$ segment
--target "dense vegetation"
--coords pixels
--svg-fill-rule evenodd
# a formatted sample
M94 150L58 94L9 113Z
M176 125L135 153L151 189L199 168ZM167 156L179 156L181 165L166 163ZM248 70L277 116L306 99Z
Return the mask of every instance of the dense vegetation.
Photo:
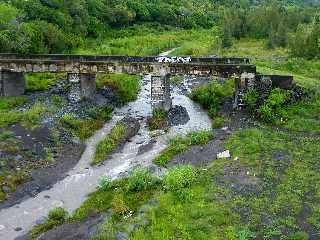
M180 0L176 1L166 0L141 1L135 0L86 0L68 1L48 0L44 1L36 0L20 1L3 1L0 5L0 52L36 53L53 53L70 52L74 49L107 40L108 51L101 51L107 54L114 54L112 48L118 48L118 42L113 42L115 38L124 38L141 33L145 33L146 29L139 26L147 24L148 28L162 31L177 28L183 29L202 28L210 29L214 27L218 28L221 36L221 46L230 48L234 38L238 39L248 37L259 39L263 38L267 39L267 46L271 48L280 46L285 47L289 45L292 55L309 58L318 57L320 53L318 40L320 35L319 19L317 1L251 1L247 0L239 1L212 1L206 0L194 1ZM175 44L171 42L162 47L170 47ZM143 41L148 42L148 37ZM126 54L123 50L121 54Z

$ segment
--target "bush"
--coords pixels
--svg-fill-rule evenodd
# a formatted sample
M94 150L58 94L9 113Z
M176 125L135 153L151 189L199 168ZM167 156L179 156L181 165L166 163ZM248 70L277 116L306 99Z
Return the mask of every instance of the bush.
M13 108L19 107L27 102L27 99L24 97L0 97L0 110L11 110Z
M113 185L113 183L111 179L107 177L102 177L104 178L101 178L99 183L98 188L103 191L107 191L112 189Z
M136 99L140 89L140 77L135 75L121 74L105 74L101 75L98 75L97 80L97 88L100 89L104 87L104 86L109 87L115 90L116 93L120 99L122 104L129 103L127 102L133 101Z
M60 120L60 124L65 128L71 130L71 132L80 138L80 140L84 140L87 139L93 135L95 131L96 130L100 129L103 125L103 121L101 120L89 119L83 120L85 119L78 119L73 116L69 114L65 114Z
M271 123L275 123L279 121L281 122L285 121L285 119L287 115L285 108L284 110L284 105L288 103L290 99L291 91L283 90L278 88L274 88L271 92L264 104L262 106L261 105L257 111L259 115L259 116L263 121Z
M206 144L212 139L213 135L214 134L210 131L199 131L195 132L192 132L187 135L187 137L189 140L189 145L202 145Z
M231 97L234 92L234 79L229 79L223 84L219 84L219 83L215 81L204 85L202 85L193 89L190 95L191 99L197 102L204 108L208 110L208 113L211 118L213 118L217 115L220 105L226 97Z
M150 188L154 185L155 181L155 180L152 176L148 170L144 169L135 169L128 179L128 181L127 190L135 192L142 191L146 190Z
M154 109L152 114L152 118L148 120L149 129L152 131L160 129L164 129L168 127L167 117L167 113L164 111L160 109Z
M216 116L213 120L212 127L216 129L219 128L220 128L224 125L222 124L225 124L227 120L223 117L219 116Z
M245 103L246 109L251 112L255 111L257 107L257 103L259 95L258 91L254 89L250 89L244 96L244 99L243 99Z
M55 221L61 222L65 221L68 215L68 213L65 209L61 208L56 208L52 210L51 210L48 215L48 219Z
M196 177L196 175L193 167L191 166L181 166L183 165L176 167L169 170L164 179L164 187L166 190L173 191L178 191L184 188L190 187L193 182L195 181Z
M129 208L126 204L124 198L124 196L122 192L115 194L111 204L112 205L113 213L117 216L122 216L126 214L129 210Z
M27 74L26 77L26 90L31 92L38 91L43 91L47 90L52 86L53 86L56 80L61 74L49 73L33 73L31 74Z

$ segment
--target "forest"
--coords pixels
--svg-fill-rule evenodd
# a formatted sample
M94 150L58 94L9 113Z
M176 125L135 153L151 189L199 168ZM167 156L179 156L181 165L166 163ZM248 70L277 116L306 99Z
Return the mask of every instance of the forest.
M287 1L251 0L224 1L200 0L110 0L28 0L24 1L16 0L4 1L0 4L0 52L35 53L70 53L74 49L84 47L88 41L122 37L127 34L135 35L134 31L118 31L134 26L135 30L146 24L151 29L161 31L172 29L206 29L217 28L221 39L221 45L226 48L231 46L233 40L247 37L257 39L267 39L267 48L284 47L289 47L291 54L296 57L315 58L320 56L320 24L319 1L285 0Z

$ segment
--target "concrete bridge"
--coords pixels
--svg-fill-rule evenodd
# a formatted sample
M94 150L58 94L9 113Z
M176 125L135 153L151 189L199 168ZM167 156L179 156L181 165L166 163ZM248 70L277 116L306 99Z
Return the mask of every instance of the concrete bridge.
M162 108L167 110L171 107L170 86L169 77L176 75L215 76L227 78L232 77L236 78L236 86L237 92L254 85L256 72L256 66L251 64L247 58L226 58L208 57L204 58L182 57L169 57L157 56L151 57L109 56L69 55L29 55L7 54L0 54L0 96L18 96L24 94L25 90L25 86L24 73L41 73L45 72L60 73L67 73L71 85L70 98L76 101L94 96L96 86L95 81L97 73L103 73L151 74L151 96L154 107ZM236 93L235 104L239 101Z

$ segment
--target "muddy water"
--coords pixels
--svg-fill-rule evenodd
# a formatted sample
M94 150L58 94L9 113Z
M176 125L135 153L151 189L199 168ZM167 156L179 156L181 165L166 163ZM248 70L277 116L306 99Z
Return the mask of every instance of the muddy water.
M190 120L186 125L173 127L167 134L159 136L155 138L156 142L151 149L143 154L137 155L140 146L149 142L151 138L146 127L146 117L151 115L151 101L150 97L151 79L149 75L143 78L142 89L136 101L131 103L124 107L116 110L112 120L87 141L86 149L77 165L68 173L68 177L54 185L51 189L41 192L35 197L27 200L15 206L0 211L0 239L10 240L22 235L29 231L38 221L45 218L50 210L57 207L62 207L71 212L78 208L85 199L88 194L96 190L97 185L102 176L108 176L114 179L137 166L142 166L147 167L152 165L152 160L166 147L167 139L177 134L183 134L191 131L210 128L211 124L210 120L205 112L201 110L199 106L195 104L188 98L180 93L178 88L173 89L173 104L184 106L187 110L190 116ZM103 165L96 167L91 167L90 162L93 158L96 146L111 130L118 120L127 115L140 119L141 128L138 134L129 142L124 147L122 151L113 155L110 160L106 161ZM22 228L22 231L14 231L18 228Z

